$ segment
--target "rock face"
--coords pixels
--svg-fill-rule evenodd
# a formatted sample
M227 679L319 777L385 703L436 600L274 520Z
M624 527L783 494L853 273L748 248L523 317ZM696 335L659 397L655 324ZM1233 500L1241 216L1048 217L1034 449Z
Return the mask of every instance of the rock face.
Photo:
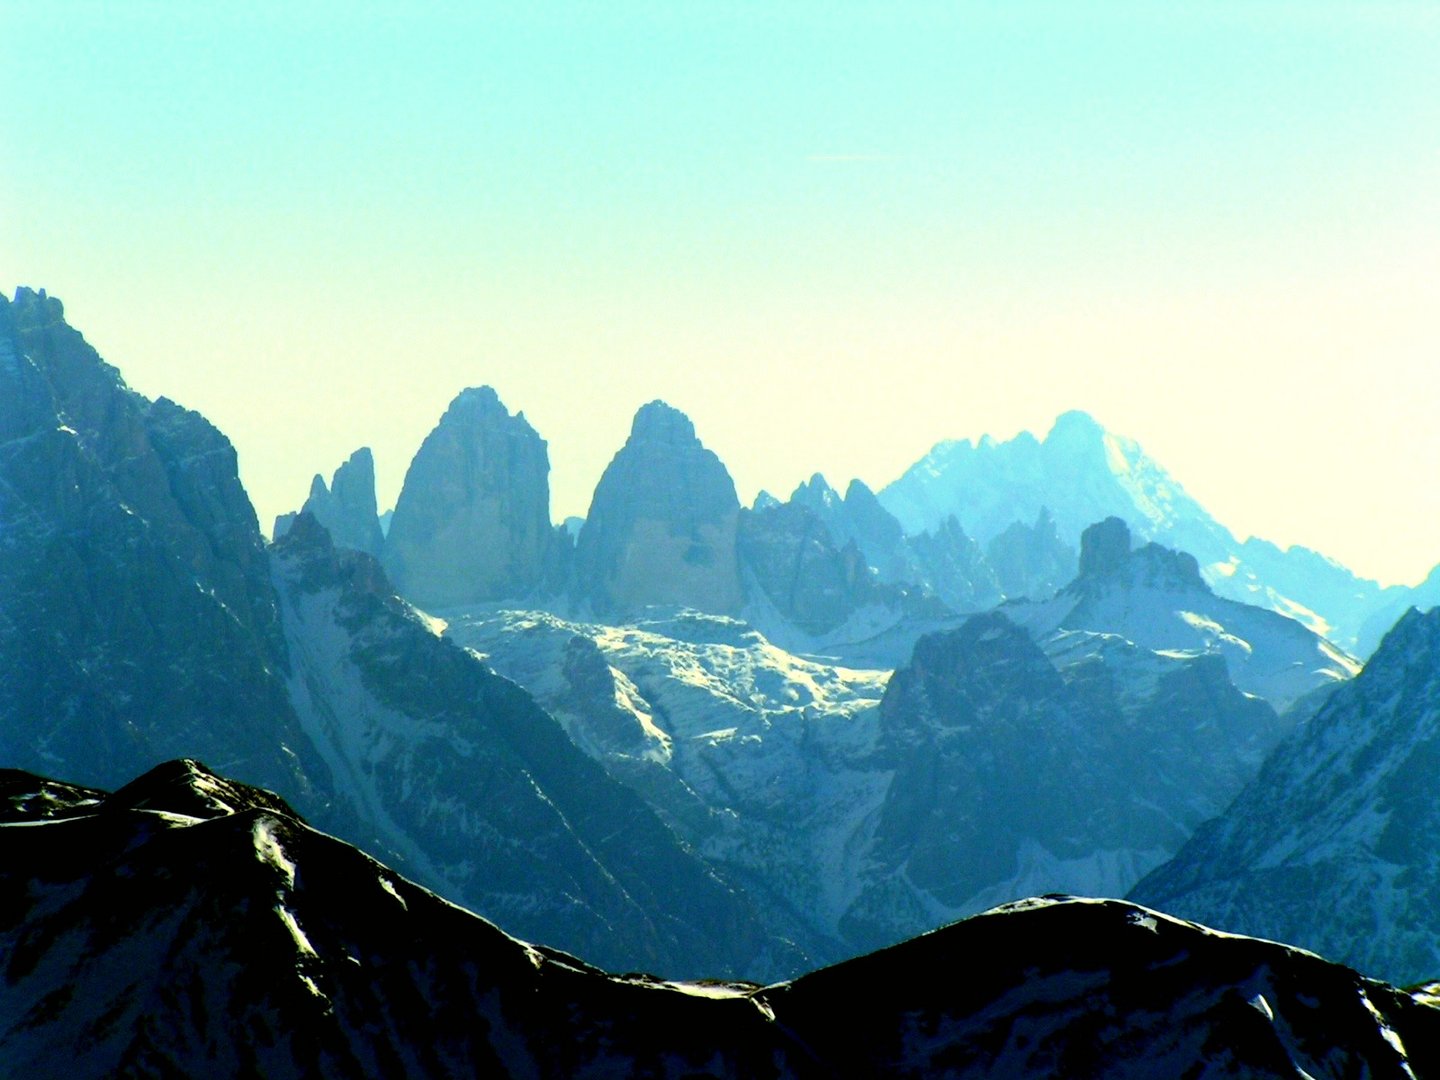
M1268 759L1259 775L1218 819L1209 823L1168 863L1146 878L1134 892L1195 917L1215 918L1238 931L1280 937L1408 983L1440 973L1440 918L1434 900L1440 893L1440 864L1433 839L1440 830L1440 809L1432 790L1440 763L1440 609L1424 615L1412 611L1392 630L1358 677L1335 691L1321 709Z
M763 509L741 511L738 533L738 554L742 562L768 600L785 619L807 634L822 635L841 625L856 609L880 595L864 557L852 541L843 550L837 550L831 534L819 517L803 505L792 502Z
M383 563L400 593L423 608L436 609L527 596L542 583L552 538L549 516L548 459L546 444L520 413L512 417L489 386L461 391L420 448L409 467L385 542Z
M287 686L304 734L336 778L338 808L373 831L372 849L386 851L447 897L493 915L527 938L556 942L616 965L686 973L774 972L766 935L745 900L684 847L636 795L606 775L520 687L498 676L394 596L379 564L360 553L335 548L314 520L305 515L273 549L275 583L293 663Z
M881 703L876 761L895 771L870 850L869 878L841 923L847 939L860 944L894 939L926 909L957 917L1036 891L1072 891L1100 895L1118 893L1176 850L1199 824L1219 811L1246 783L1283 730L1271 708L1234 690L1218 659L1165 657L1117 640L1079 634L1057 639L1044 651L1001 613L974 616L957 630L921 638L910 664L894 672Z
M1002 596L998 580L977 543L966 534L953 514L933 531L921 533L908 539L913 561L919 571L920 581L953 610L961 612L973 612L982 610L1000 601Z
M303 505L302 512L311 514L331 535L337 546L362 551L376 558L381 557L384 541L379 522L376 499L373 454L367 446L354 452L335 472L328 489L321 475L314 476L309 496ZM275 539L284 534L277 524Z
M90 784L116 784L163 758L185 753L210 755L246 778L301 795L325 783L323 769L308 760L282 685L287 656L256 516L237 478L235 453L229 442L203 418L163 398L152 402L132 391L64 319L60 301L22 288L12 303L0 298L0 760L13 766L60 769Z
M1006 614L1041 640L1061 629L1116 634L1147 649L1222 655L1233 683L1243 691L1262 697L1281 712L1308 693L1352 677L1360 668L1357 661L1298 622L1272 611L1219 597L1204 582L1195 558L1152 542L1132 551L1130 530L1119 518L1109 518L1084 530L1078 577L1048 601L1006 604Z
M564 953L519 941L306 824L284 801L184 760L161 766L111 795L8 770L0 778L0 888L9 900L0 912L0 1059L7 1074L48 1080L137 1075L241 1077L506 1075L548 1077L611 1075L756 1077L923 1076L1369 1076L1384 1079L1430 1075L1439 1067L1440 1017L1427 994L1409 994L1280 944L1223 935L1127 903L1058 898L1017 903L889 950L778 985L668 982L642 975L612 976Z
M743 601L736 548L739 505L731 477L716 455L701 445L687 416L657 400L638 410L628 440L602 474L577 543L575 557L576 593L597 615L611 616L653 605L690 606L710 613L738 613Z
M736 620L690 614L622 627L586 625L541 612L468 613L446 632L537 695L579 746L639 795L727 880L741 884L775 937L795 942L817 961L841 960L1029 893L1060 890L1121 894L1176 850L1199 824L1223 810L1287 729L1268 705L1233 688L1220 657L1153 654L1115 636L1066 631L1040 647L1001 614L975 617L961 631L924 638L900 673L835 666L790 654Z
M459 902L488 907L534 938L587 950L621 968L722 972L795 970L795 950L770 942L747 904L674 836L638 798L585 757L530 696L436 634L434 627L395 596L378 562L361 552L337 548L311 515L301 513L287 535L267 549L236 473L234 449L205 419L162 398L152 403L131 390L63 320L59 302L24 291L0 308L0 762L32 769L61 768L88 784L110 787L168 757L202 754L227 763L245 781L264 782L317 823L382 856Z
M1005 596L1009 598L1040 600L1048 599L1075 577L1077 569L1077 553L1059 537L1053 516L1043 506L1032 526L1016 521L991 539L985 549L986 557Z
M880 493L880 500L911 534L934 528L953 513L967 532L986 547L1016 521L1032 521L1045 509L1053 516L1060 540L1072 546L1090 523L1112 516L1122 519L1139 538L1195 554L1207 584L1228 599L1267 607L1298 619L1347 650L1356 650L1359 631L1372 611L1392 597L1375 582L1362 579L1327 558L1302 548L1283 550L1255 537L1242 544L1135 442L1108 431L1083 412L1068 412L1059 417L1043 442L1026 431L1005 443L989 438L941 443ZM1035 595L1007 590L1008 595Z

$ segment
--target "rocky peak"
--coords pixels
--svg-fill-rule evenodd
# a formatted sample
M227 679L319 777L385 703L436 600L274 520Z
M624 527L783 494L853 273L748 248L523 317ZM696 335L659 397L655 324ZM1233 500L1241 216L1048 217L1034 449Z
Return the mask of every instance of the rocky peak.
M1119 517L1111 517L1086 528L1082 535L1079 574L1074 584L1080 591L1110 581L1123 580L1131 584L1166 590L1211 592L1200 574L1197 560L1190 554L1173 550L1153 542L1132 551L1130 528Z
M1131 550L1131 535L1129 527L1122 519L1113 516L1086 528L1082 534L1079 573L1080 579L1110 578L1121 574L1128 560Z
M674 446L678 448L685 448L698 441L693 423L686 414L657 398L642 406L633 418L630 436L630 441Z
M718 614L737 612L742 601L736 548L739 503L731 477L717 456L701 444L688 417L662 402L654 401L639 409L629 439L607 467L598 484L576 548L576 589L598 616L653 604L690 606Z
M379 523L376 501L373 454L367 446L354 452L335 472L330 487L326 486L323 476L317 474L313 479L309 496L301 510L313 515L329 532L338 546L363 551L378 558L381 554L384 542Z
M434 430L427 436L409 467L383 550L383 562L401 593L422 607L441 608L524 596L534 591L543 579L551 536L548 478L549 466L546 444L520 413L511 416L490 386L463 390L451 403ZM363 487L363 463L357 463L355 487ZM374 503L372 466L370 505Z
M8 763L62 765L77 775L105 781L149 767L158 758L190 753L228 762L243 775L297 791L305 788L296 757L303 755L280 679L288 664L266 553L252 507L240 483L234 447L203 417L164 398L152 402L133 391L64 318L58 300L22 289L6 310L13 363L0 374L0 477L0 512L6 557L0 560L0 757Z
M809 479L798 485L792 494L790 501L804 505L823 515L839 505L842 499L821 473L816 472Z
M1045 445L1052 449L1081 448L1097 446L1105 433L1104 428L1086 412L1079 410L1070 410L1058 416L1045 440Z

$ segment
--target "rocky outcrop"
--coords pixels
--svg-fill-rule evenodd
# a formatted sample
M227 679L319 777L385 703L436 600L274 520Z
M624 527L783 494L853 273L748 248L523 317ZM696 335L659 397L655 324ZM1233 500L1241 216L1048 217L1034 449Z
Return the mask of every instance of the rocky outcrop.
M738 533L738 549L741 562L778 613L806 634L822 635L838 627L862 605L882 598L864 558L852 541L839 551L821 519L806 506L792 501L762 510L742 510Z
M354 452L335 472L329 488L318 473L313 479L309 496L302 507L302 512L311 514L331 535L337 546L362 551L376 558L381 556L384 541L379 522L376 499L373 454L367 446ZM279 538L293 522L287 522L283 530L278 520L274 538Z
M1083 531L1079 575L1049 601L1008 603L1004 610L1011 619L1025 626L1039 641L1064 630L1115 634L1147 649L1223 656L1232 681L1243 691L1262 697L1281 712L1309 693L1351 678L1359 669L1358 661L1298 622L1270 610L1219 597L1207 586L1193 557L1152 542L1133 549L1130 530L1120 518L1110 518Z
M237 775L300 796L326 784L324 769L308 759L282 684L288 660L256 516L238 480L234 448L202 417L163 398L152 402L131 390L64 319L60 301L22 288L12 303L0 298L0 760L20 767L61 769L86 783L113 784L178 754L204 754L227 762Z
M552 540L549 516L548 459L546 444L520 413L512 417L490 387L462 390L424 441L409 467L384 546L383 563L400 593L423 608L435 609L527 596L543 582Z
M1440 771L1440 609L1423 615L1411 610L1388 635L1357 679L1335 690L1318 712L1269 757L1259 775L1221 816L1204 827L1172 860L1141 882L1133 895L1166 905L1188 917L1218 920L1237 931L1285 939L1406 983L1440 974L1440 918L1434 899L1440 892L1440 871L1434 839L1440 829L1440 804L1434 796L1435 777Z
M924 911L938 907L957 917L1033 892L1068 891L1104 895L1121 891L1176 850L1200 823L1221 810L1250 778L1283 730L1271 708L1234 690L1218 660L1157 655L1117 640L1075 635L1041 648L1001 613L974 616L958 629L921 638L908 665L894 672L881 703L878 761L896 771L878 821L866 883L841 925L856 944L893 940Z
M1006 598L1041 600L1049 598L1077 575L1077 556L1075 550L1061 540L1053 516L1043 507L1032 526L1016 521L998 534L986 545L985 555Z
M739 505L732 479L717 456L701 444L688 417L662 402L654 400L637 411L629 438L602 474L578 540L575 557L576 594L596 615L608 617L652 605L681 605L723 615L738 612L743 601L736 548Z

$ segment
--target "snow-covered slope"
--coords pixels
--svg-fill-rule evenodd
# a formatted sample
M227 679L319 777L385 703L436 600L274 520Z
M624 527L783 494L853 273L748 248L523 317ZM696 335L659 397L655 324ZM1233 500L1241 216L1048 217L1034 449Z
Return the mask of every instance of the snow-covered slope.
M1122 902L1052 898L1011 905L871 956L770 987L610 975L562 952L517 940L303 822L282 800L184 761L161 766L112 795L6 770L0 783L0 1077L76 1080L120 1075L233 1077L686 1076L806 1078L851 1076L1416 1077L1440 1069L1440 1015L1427 992L1407 993L1282 945L1221 934Z
M374 850L392 852L410 872L448 897L499 917L518 932L579 950L616 966L644 966L669 973L744 973L765 976L795 971L803 959L785 943L772 941L743 896L716 876L633 793L607 776L520 687L494 674L476 657L439 636L440 626L394 597L378 563L361 553L336 549L322 528L303 513L273 550L276 582L292 664L289 687L304 733L334 777L337 816L353 830L371 829ZM670 902L677 893L688 899L680 909Z
M1440 844L1440 807L1433 790L1440 771L1440 612L1402 618L1356 680L1336 690L1319 712L1274 753L1254 780L1220 818L1204 826L1177 856L1135 888L1137 899L1248 933L1292 941L1396 980L1411 981L1440 975Z
M880 500L911 533L933 528L952 514L983 546L1016 521L1030 522L1045 509L1053 515L1062 540L1074 544L1088 524L1112 516L1123 519L1140 538L1194 554L1206 581L1226 598L1267 607L1299 620L1348 649L1355 649L1364 620L1384 600L1382 588L1323 556L1303 548L1283 550L1261 539L1240 542L1135 442L1108 431L1081 411L1061 415L1043 442L1026 431L1009 441L943 442L880 493Z
M639 625L612 627L564 620L548 613L471 609L443 613L449 635L535 694L581 747L644 799L728 880L742 884L774 935L800 943L813 957L835 959L887 944L1021 895L1058 890L1121 893L1176 850L1197 824L1215 814L1239 791L1285 728L1268 705L1234 690L1218 657L1156 653L1108 635L1064 631L1039 646L1001 615L979 617L953 633L923 638L903 671L853 669L788 653L742 622L691 612L655 612Z
M452 639L479 652L494 669L524 685L559 719L576 743L648 801L684 839L760 906L773 936L798 942L817 959L854 954L836 938L839 920L857 888L865 832L887 794L890 773L875 766L876 710L890 672L848 669L793 656L736 620L687 611L655 612L637 625L615 627L566 621L544 612L444 612Z
M1058 630L1085 630L1118 635L1147 649L1223 657L1233 683L1243 691L1265 699L1282 712L1303 695L1354 676L1360 665L1355 659L1298 622L1267 609L1219 597L1203 582L1193 557L1151 543L1132 551L1130 531L1121 519L1110 518L1084 530L1079 576L1049 601L1005 604L1006 615L1042 641Z

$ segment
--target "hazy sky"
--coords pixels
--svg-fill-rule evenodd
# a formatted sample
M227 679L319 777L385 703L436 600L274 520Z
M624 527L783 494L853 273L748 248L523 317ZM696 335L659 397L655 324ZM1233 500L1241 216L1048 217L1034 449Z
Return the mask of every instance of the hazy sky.
M1440 556L1440 3L947 3L236 4L0 2L0 288L44 286L135 389L201 410L232 438L264 527L362 443L375 448L382 507L392 503L417 444L461 387L489 383L550 442L554 516L579 513L640 404L658 396L689 413L748 501L761 486L783 495L812 471L884 485L941 438L1044 433L1057 413L1077 407L1137 440L1235 532L1317 547L1370 577L1415 582Z

